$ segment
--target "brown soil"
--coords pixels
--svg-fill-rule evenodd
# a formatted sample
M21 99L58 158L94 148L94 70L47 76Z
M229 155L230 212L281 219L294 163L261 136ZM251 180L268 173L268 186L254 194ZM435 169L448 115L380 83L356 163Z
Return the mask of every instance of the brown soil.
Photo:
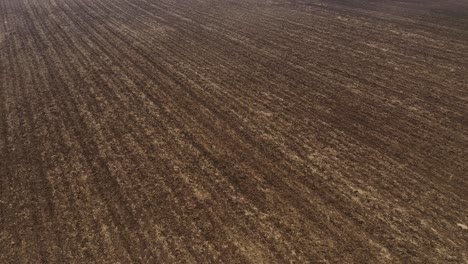
M0 263L221 263L468 263L468 1L418 0L65 0L0 0Z

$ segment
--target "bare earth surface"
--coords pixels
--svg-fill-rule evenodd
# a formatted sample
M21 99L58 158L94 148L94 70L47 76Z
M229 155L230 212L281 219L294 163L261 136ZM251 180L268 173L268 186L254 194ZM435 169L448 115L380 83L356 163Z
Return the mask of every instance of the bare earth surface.
M374 0L0 0L0 263L287 263L468 263L468 1L416 0L392 1Z

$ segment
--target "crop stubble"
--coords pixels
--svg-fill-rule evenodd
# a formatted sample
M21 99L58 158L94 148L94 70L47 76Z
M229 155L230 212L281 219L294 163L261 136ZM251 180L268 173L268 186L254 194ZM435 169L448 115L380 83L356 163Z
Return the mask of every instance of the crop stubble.
M348 1L160 0L0 0L0 91L1 263L47 262L185 262L276 263L293 261L301 263L410 263L467 263L468 234L467 181L468 5L461 1Z

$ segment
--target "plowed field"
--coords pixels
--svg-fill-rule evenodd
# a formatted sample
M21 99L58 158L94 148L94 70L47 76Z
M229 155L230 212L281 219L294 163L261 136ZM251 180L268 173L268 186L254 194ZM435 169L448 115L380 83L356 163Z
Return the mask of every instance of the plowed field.
M153 0L0 0L0 263L416 263L468 263L468 2L460 0Z

